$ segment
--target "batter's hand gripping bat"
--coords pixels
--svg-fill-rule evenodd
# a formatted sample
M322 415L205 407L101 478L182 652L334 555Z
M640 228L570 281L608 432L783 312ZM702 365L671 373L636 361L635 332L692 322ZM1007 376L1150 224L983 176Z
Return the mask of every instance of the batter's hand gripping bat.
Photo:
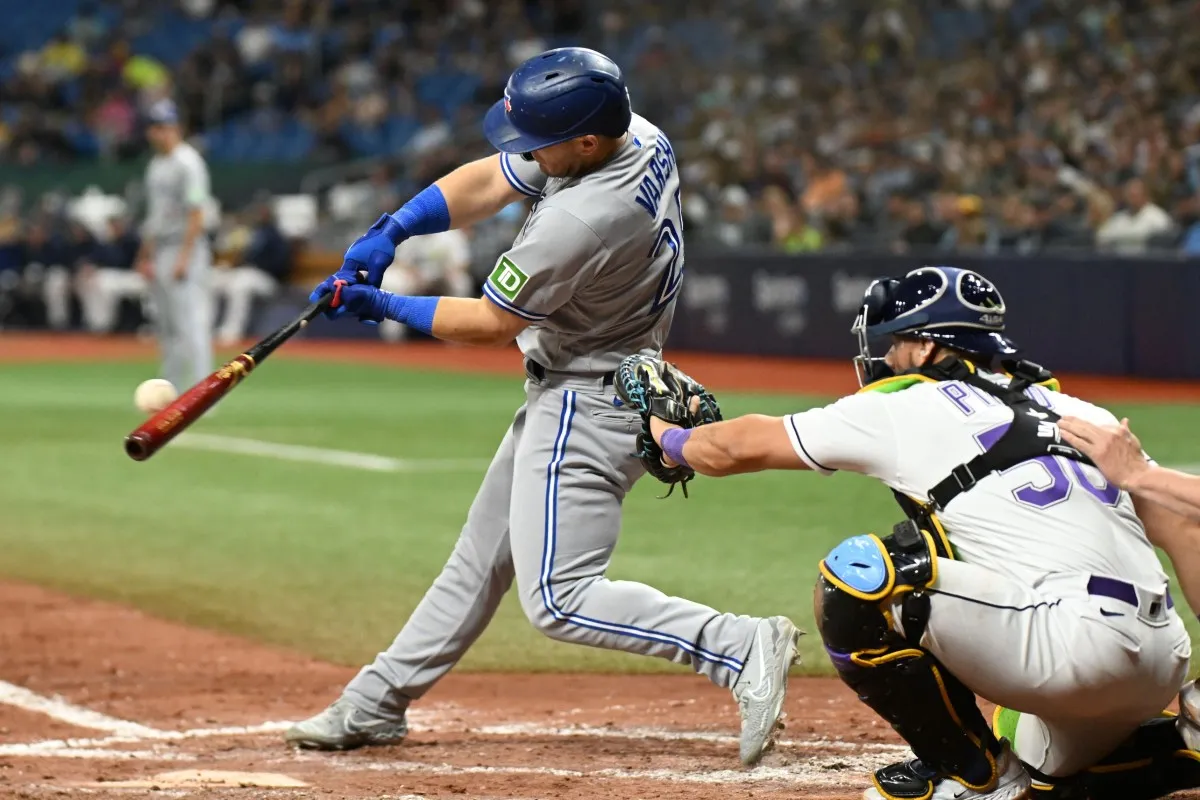
M190 388L169 405L151 417L143 424L124 438L125 452L136 461L146 460L193 423L236 386L277 348L301 330L314 318L328 307L336 295L331 292L305 308L298 317L270 334L216 371Z

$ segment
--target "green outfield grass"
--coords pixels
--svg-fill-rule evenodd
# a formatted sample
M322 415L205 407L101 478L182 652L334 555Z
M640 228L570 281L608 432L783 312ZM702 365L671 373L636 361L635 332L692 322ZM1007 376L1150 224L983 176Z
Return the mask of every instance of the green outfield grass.
M133 463L122 453L122 437L141 420L131 401L133 386L153 373L152 364L0 365L0 573L72 592L129 603L161 616L233 632L353 665L368 660L389 642L445 561L484 470L470 465L452 471L389 473L169 447L146 463ZM899 517L889 493L869 480L845 474L826 479L802 472L695 481L690 499L657 500L661 485L643 480L628 500L624 529L611 573L728 610L752 614L786 613L813 632L810 603L817 560L847 534L890 527ZM271 362L193 431L412 459L488 459L521 400L521 380L282 360ZM555 643L532 631L511 594L498 617L464 663L465 669L638 671L676 669L665 662ZM1146 445L1164 463L1200 462L1200 444L1177 433L1200 428L1200 406L1122 406L1113 410L1133 416ZM727 413L794 411L824 399L730 394L722 398ZM827 664L815 635L805 638L806 670L824 672Z

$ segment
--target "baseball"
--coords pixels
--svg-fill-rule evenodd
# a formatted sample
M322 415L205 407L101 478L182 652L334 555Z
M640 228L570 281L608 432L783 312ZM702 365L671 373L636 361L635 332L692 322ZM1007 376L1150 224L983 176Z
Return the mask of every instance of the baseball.
M145 414L155 414L163 409L178 397L178 392L172 383L164 379L156 378L144 381L135 390L134 400L136 408Z

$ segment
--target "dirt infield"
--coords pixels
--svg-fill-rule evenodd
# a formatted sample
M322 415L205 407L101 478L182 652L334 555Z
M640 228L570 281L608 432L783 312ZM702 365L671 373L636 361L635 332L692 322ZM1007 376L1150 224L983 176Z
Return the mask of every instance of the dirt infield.
M42 797L77 792L100 798L161 794L148 786L113 785L142 779L165 790L185 790L162 775L179 771L239 773L238 782L255 783L280 774L306 785L289 789L186 788L188 797L263 796L537 798L651 797L656 798L857 797L870 769L900 756L897 740L838 683L824 680L794 680L787 709L790 725L778 749L754 770L743 770L737 762L737 714L728 693L695 676L451 675L411 714L414 731L406 745L336 755L292 752L283 745L279 732L287 722L314 713L332 699L354 671L227 636L168 623L120 606L66 597L26 584L6 583L0 591L0 797Z
M849 361L843 362L672 352L667 355L685 370L691 372L712 388L728 390L841 395L858 389ZM515 348L498 349L419 343L396 345L376 341L299 339L288 343L272 358L285 359L333 360L467 372L521 375L521 356ZM156 352L152 344L125 337L91 337L76 335L32 335L1 333L0 338L0 363L51 361L89 361L126 360L153 357ZM1068 392L1084 398L1103 401L1200 402L1200 381L1179 382L1066 374L1059 376ZM238 353L227 350L221 357L231 358Z

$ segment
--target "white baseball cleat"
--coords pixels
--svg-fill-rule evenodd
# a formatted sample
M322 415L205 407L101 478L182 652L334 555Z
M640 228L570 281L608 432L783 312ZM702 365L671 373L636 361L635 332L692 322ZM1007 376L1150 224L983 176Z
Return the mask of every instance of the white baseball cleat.
M408 733L405 719L398 722L374 717L362 711L340 697L319 714L292 726L285 732L284 739L290 745L306 749L329 750L349 750L368 745L384 745L400 743Z
M781 721L790 667L798 660L797 645L802 632L787 617L777 616L759 621L746 662L732 689L742 720L739 749L742 763L748 766L755 765L774 744L774 737L782 727Z
M997 777L992 787L986 790L971 789L956 779L938 777L921 762L915 759L885 768L873 776L874 787L863 792L863 800L893 800L897 798L923 797L927 800L1026 800L1031 797L1031 780L1020 761L1013 753L1006 741L1003 753L997 761ZM891 788L896 794L888 793Z
M1200 691L1194 681L1184 686L1179 697L1180 713L1176 721L1177 729L1189 750L1200 751Z

